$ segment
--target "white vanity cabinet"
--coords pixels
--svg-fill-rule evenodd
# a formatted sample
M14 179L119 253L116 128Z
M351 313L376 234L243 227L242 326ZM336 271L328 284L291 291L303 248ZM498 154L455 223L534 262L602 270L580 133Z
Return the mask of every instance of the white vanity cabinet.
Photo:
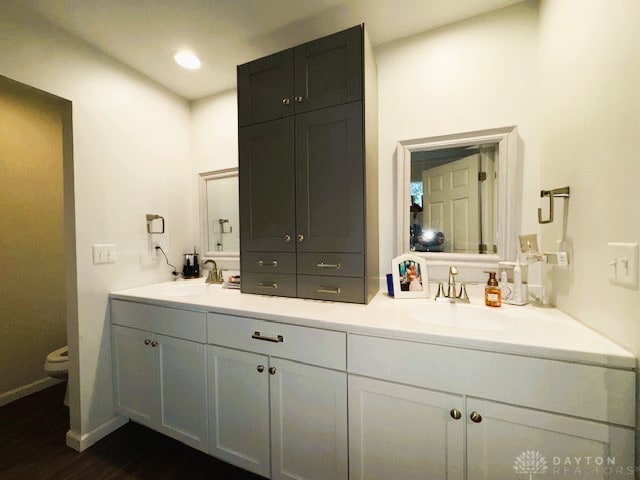
M358 335L348 335L350 437L350 479L419 479L428 471L431 479L509 479L516 473L533 473L534 463L526 463L516 472L514 463L525 451L546 458L547 473L554 473L554 468L564 468L567 457L574 463L557 478L580 478L573 473L577 456L584 463L615 457L616 466L634 466L634 445L635 405L635 371L511 355ZM602 468L593 478L612 478ZM564 464L554 466L557 457Z
M208 362L210 439L210 454L258 474L278 480L344 480L348 478L347 457L347 408L346 337L343 333L269 322L249 318L215 314L208 314L208 336L210 344L207 348Z
M116 300L111 300L113 366L114 370L114 398L116 411L134 420L202 451L208 451L206 367L206 317L204 313L152 306Z

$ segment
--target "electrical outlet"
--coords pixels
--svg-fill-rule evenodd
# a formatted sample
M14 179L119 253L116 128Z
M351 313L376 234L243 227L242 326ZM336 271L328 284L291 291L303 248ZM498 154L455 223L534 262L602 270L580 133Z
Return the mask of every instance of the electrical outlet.
M631 288L638 288L638 243L608 243L608 275L610 283Z
M115 263L116 259L116 252L114 244L93 244L93 263L96 264Z

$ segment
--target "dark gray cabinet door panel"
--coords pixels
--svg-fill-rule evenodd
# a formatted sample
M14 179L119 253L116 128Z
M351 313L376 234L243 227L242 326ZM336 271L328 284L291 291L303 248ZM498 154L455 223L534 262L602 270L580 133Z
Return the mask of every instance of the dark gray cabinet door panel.
M307 113L296 116L296 186L297 252L329 252L362 253L364 246L364 179L362 103L357 102Z
M243 126L280 118L294 113L293 85L293 50L289 49L249 63L238 66L237 72L238 86L238 105L239 125Z
M296 47L294 52L295 72L295 112L300 113L350 102L362 100L362 39L363 33L361 25Z
M240 128L239 133L239 194L241 251L286 252L295 252L295 206L294 123L293 116L273 121Z

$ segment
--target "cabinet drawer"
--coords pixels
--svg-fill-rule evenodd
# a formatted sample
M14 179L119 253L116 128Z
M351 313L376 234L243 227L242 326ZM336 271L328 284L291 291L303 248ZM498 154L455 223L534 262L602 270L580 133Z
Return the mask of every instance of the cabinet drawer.
M325 276L298 275L298 297L303 298L336 301L340 302L365 303L364 283L364 279L360 278Z
M635 421L634 402L628 400L635 398L635 373L630 371L544 359L442 346L358 335L348 335L348 358L349 372L371 377L443 391L495 400L505 403L523 406L623 425L633 426Z
M306 363L339 370L346 370L346 333L338 332L278 323L244 317L210 313L207 318L208 343L233 348L294 360Z
M260 273L242 273L241 284L241 291L244 293L249 293L278 296L296 297L296 274Z
M359 254L321 253L300 253L298 256L298 273L308 275L360 277L364 277L364 255Z
M161 307L118 300L111 300L111 323L116 324L178 338L204 343L206 342L206 314L202 312L196 312L178 309Z
M268 253L243 252L241 256L241 267L243 272L265 273L269 274L274 273L296 273L296 257L295 253L267 252Z

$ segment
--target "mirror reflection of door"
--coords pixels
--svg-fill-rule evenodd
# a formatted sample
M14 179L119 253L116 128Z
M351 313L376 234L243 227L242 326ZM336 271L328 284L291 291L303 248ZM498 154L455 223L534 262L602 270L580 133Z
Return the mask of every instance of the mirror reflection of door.
M423 230L444 234L444 240L443 251L456 253L467 252L476 248L480 245L479 199L478 190L479 154L474 154L458 160L436 167L423 170L422 175L426 201L423 210L424 223Z
M496 198L498 143L489 143L481 145L468 145L413 152L411 158L411 187L412 201L410 207L410 242L412 251L459 253L495 253L495 210L497 203Z

